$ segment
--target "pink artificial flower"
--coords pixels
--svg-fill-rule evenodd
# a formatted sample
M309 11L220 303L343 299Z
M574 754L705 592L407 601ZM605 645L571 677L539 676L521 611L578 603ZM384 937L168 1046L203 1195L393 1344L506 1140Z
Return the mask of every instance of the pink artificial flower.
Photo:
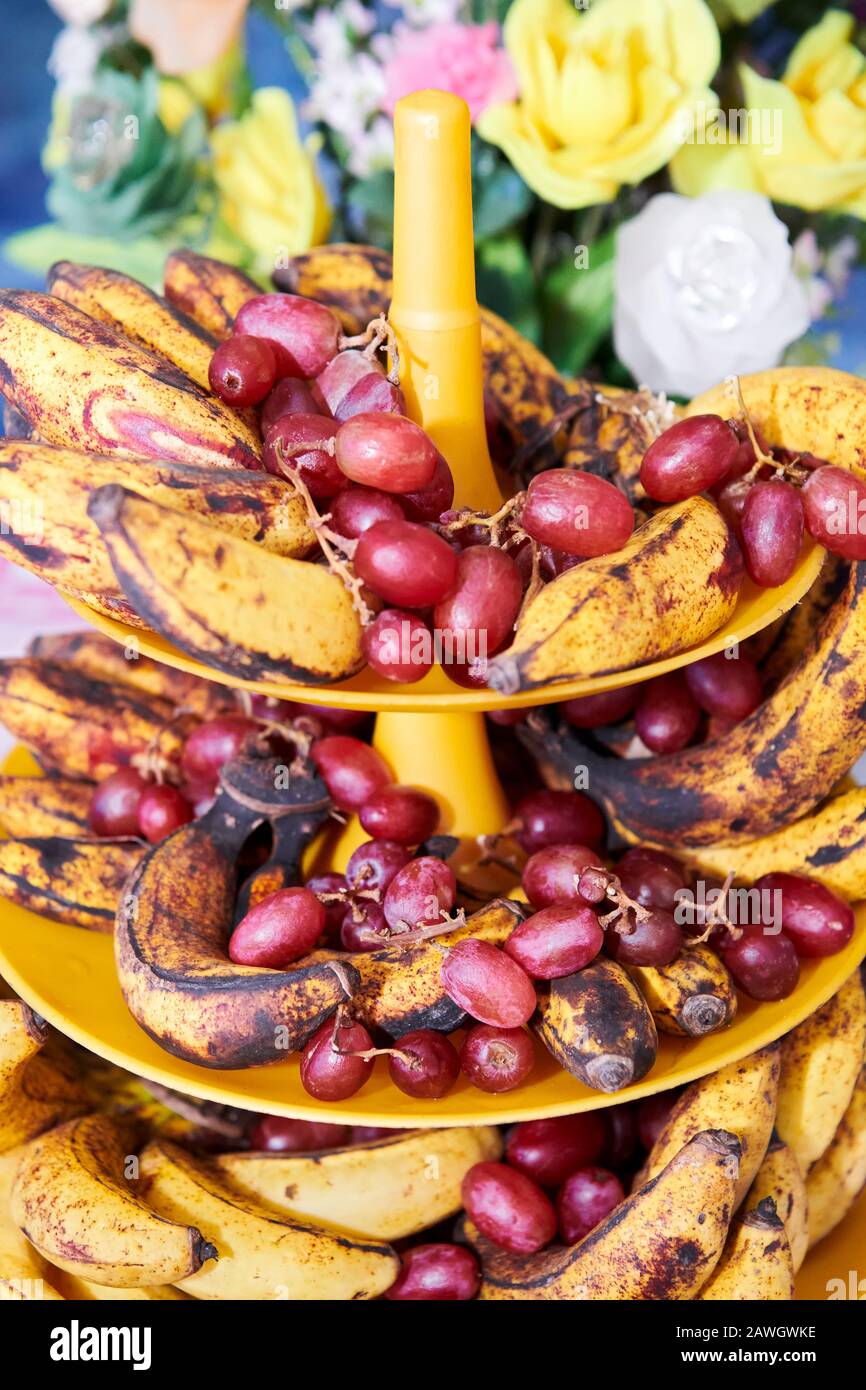
M128 19L131 35L151 51L157 68L161 74L175 76L193 72L218 62L239 38L249 0L131 0Z
M392 116L397 101L413 92L432 88L451 92L467 101L474 124L489 104L511 100L517 97L517 83L508 53L498 44L499 28L493 21L479 25L464 25L454 22L439 23L420 29L398 26L384 64L386 91L383 107Z

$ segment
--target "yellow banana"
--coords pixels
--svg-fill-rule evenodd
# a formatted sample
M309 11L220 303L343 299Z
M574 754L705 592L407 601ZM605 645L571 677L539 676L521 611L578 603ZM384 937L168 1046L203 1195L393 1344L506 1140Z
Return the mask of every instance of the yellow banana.
M89 810L93 792L92 784L59 777L21 777L0 775L0 826L10 837L41 837L60 836L84 839L89 836Z
M135 1288L118 1288L97 1283L59 1269L52 1269L48 1266L53 1283L65 1299L73 1301L189 1301L190 1296L170 1285L147 1286Z
M816 630L845 587L849 576L849 565L840 558L827 553L818 577L802 600L781 619L774 640L760 658L761 672L765 692L770 693L794 670L811 641Z
M467 1235L481 1258L483 1275L480 1296L482 1300L560 1300L659 1301L692 1299L716 1266L726 1242L739 1166L739 1145L733 1134L712 1130L695 1134L655 1177L622 1203L578 1245L518 1257L496 1247L467 1224Z
M304 504L288 484L265 473L236 468L215 469L153 460L102 455L37 442L8 440L0 442L0 495L3 499L3 525L0 535L0 555L57 586L117 599L122 596L105 545L86 508L97 488L116 483L178 513L199 515L218 530L255 543L278 555L301 556L309 551L314 541Z
M190 710L203 719L218 713L237 709L234 693L225 687L163 664L140 654L135 643L124 646L92 630L77 631L37 637L30 643L29 654L39 660L74 669L88 679L121 685L170 702L174 706ZM0 820L2 820L2 790L0 790Z
M281 679L330 683L351 675L362 666L362 628L351 597L340 578L324 566L273 555L257 545L222 532L197 517L171 512L116 485L98 489L91 500L90 513L105 541L116 576L127 598L150 625L186 652L210 666L245 679Z
M288 1215L337 1227L356 1236L390 1241L410 1236L458 1213L461 1207L461 1183L467 1171L477 1162L499 1159L503 1142L495 1126L415 1131L313 1155L246 1152L217 1155L213 1165L227 1183L242 1194Z
M626 967L639 987L650 1008L657 1027L664 1033L680 1036L699 1037L729 1026L736 1014L737 998L732 978L716 953L704 944L684 948L675 961L663 967Z
M632 504L645 512L656 507L648 498L639 478L643 457L661 427L675 420L679 410L670 403L666 409L671 419L647 418L655 405L647 391L630 391L604 386L590 389L586 406L577 413L569 429L568 440L562 459L563 466L596 474L620 488Z
M752 883L768 872L783 872L803 875L816 880L848 901L855 902L866 897L866 788L858 787L832 797L809 814L773 834L742 844L714 844L683 850L680 857L694 870L723 879L732 872L738 882Z
M583 970L538 986L538 1011L532 1022L533 1028L560 1065L590 1088L609 1093L619 1090L643 1077L654 1064L657 1052L657 1034L652 1015L641 993L622 967L612 960L600 956Z
M244 303L263 292L262 288L241 271L222 262L190 250L178 249L169 255L165 263L164 288L166 299L220 342L230 335L235 317Z
M779 1083L780 1062L778 1045L772 1045L691 1084L676 1101L664 1127L649 1155L641 1176L651 1178L661 1172L683 1145L704 1129L727 1129L737 1136L742 1149L736 1195L736 1205L743 1200L763 1162L772 1134Z
M142 858L145 849L134 841L110 841L91 838L76 839L52 837L0 841L0 896L51 919L98 932L112 932L117 907L127 880Z
M21 1233L11 1218L9 1209L11 1190L22 1150L16 1149L0 1155L0 1301L62 1301L63 1296L55 1286L57 1270L51 1272L50 1281L45 1263L31 1244Z
M59 261L49 269L46 282L49 293L123 334L133 342L165 358L206 391L210 391L208 372L210 361L217 344L216 340L191 319L139 281L119 272L104 268Z
M747 1196L747 1205L752 1210L766 1199L771 1199L784 1226L790 1248L794 1274L796 1274L803 1262L809 1246L810 1215L806 1181L794 1152L777 1136L773 1136L764 1159Z
M139 1194L141 1186L127 1180L126 1173L138 1169L138 1160L125 1149L123 1131L105 1116L93 1114L65 1123L32 1142L22 1154L13 1186L11 1204L13 1219L45 1258L58 1267L89 1280L118 1287L137 1287L174 1283L197 1272L204 1262L214 1260L218 1254L193 1223L179 1222L158 1214Z
M827 615L797 668L757 710L723 736L676 753L634 760L603 756L566 727L547 734L521 728L520 738L536 752L545 767L545 776L573 787L574 767L586 767L594 797L602 803L615 830L624 841L676 848L676 852L717 844L745 844L780 830L815 808L850 769L866 745L866 725L862 717L862 692L866 685L866 565L856 565L844 591ZM576 567L561 578L582 574L586 565Z
M831 1143L809 1172L806 1183L809 1206L808 1240L810 1248L832 1231L845 1217L866 1184L866 1068L861 1073L848 1106Z
M520 619L512 646L489 662L488 683L499 692L510 694L562 681L628 669L685 650L720 629L735 609L743 576L742 558L737 543L714 504L700 495L663 510L639 527L627 544L613 554L587 560L565 572L543 588Z
M220 1251L220 1261L176 1282L184 1290L201 1299L282 1300L343 1300L376 1298L392 1284L400 1267L394 1251L384 1242L354 1238L340 1231L298 1221L237 1193L222 1176L171 1143L160 1141L149 1144L141 1155L141 1171L148 1201L170 1221L199 1221L205 1233Z
M753 1209L737 1217L721 1258L714 1271L697 1296L700 1301L791 1301L794 1297L794 1271L791 1252L784 1225L777 1213L772 1198L766 1198Z
M776 1125L779 1135L795 1154L805 1175L828 1148L850 1102L863 1062L866 1039L866 1000L859 972L853 974L838 993L785 1037L782 1044L781 1067Z
M95 452L139 456L209 467L261 468L261 443L246 420L214 397L208 395L164 359L130 342L127 338L59 299L29 291L1 290L0 295L0 366L6 395L28 418L35 433L47 442Z
M5 1154L65 1120L82 1113L88 1108L87 1097L71 1069L39 1054L48 1037L48 1026L19 998L0 999L0 1153Z
M289 267L276 273L281 288L325 304L339 316L347 333L359 333L375 316L388 311L392 295L392 258L390 253L373 246L350 243L328 243L292 257Z

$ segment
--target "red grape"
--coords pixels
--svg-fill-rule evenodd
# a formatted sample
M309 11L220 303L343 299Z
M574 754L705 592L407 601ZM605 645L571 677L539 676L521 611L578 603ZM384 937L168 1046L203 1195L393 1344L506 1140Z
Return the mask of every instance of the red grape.
M640 471L640 482L649 497L659 502L670 503L682 501L719 483L728 476L738 456L739 443L735 429L720 417L711 413L680 420L670 427L653 442L644 456Z
M480 1284L480 1273L477 1260L471 1251L463 1246L445 1243L432 1243L413 1247L404 1252L401 1258L401 1270L395 1282L385 1293L385 1298L392 1301L466 1301L475 1298Z
M625 1198L624 1188L615 1174L601 1167L586 1167L573 1172L565 1181L557 1195L556 1206L561 1237L566 1244L572 1245L581 1240L610 1215Z
M361 536L354 555L354 568L360 579L387 603L414 608L432 606L446 597L457 580L458 557L446 541L423 525L404 521L377 523Z
M388 840L404 845L418 845L435 833L439 820L439 808L435 800L427 793L411 787L391 785L374 794L361 808L360 821L363 828L375 839Z
M603 1156L605 1164L616 1171L624 1168L632 1159L637 1143L637 1123L636 1108L628 1103L608 1108L605 1112L608 1134Z
M685 670L685 679L691 694L703 711L713 716L719 716L738 722L744 719L760 705L763 697L762 681L756 662L740 652L730 658L726 653L717 653L690 665Z
M605 948L608 955L622 964L637 966L661 966L669 964L679 956L683 943L683 932L671 913L662 909L650 909L647 917L633 922L629 919L631 930L620 933L614 926L608 929L605 940Z
M496 946L476 938L465 938L449 949L440 968L440 980L447 994L461 1009L480 1022L507 1028L516 1028L526 1023L535 1011L537 1004L535 989L527 973L517 962Z
M429 486L433 479L439 452L424 430L406 417L385 413L364 413L354 416L340 425L336 438L336 460L343 473L354 482L375 487L390 493L410 493Z
M714 491L714 499L718 508L734 535L741 540L742 534L742 516L751 487L745 480L736 478Z
M737 986L751 998L763 1001L781 1000L791 994L798 984L800 970L797 952L792 941L785 934L765 935L746 931L738 940L720 948L720 953Z
M343 950L350 952L376 951L389 943L390 933L381 904L370 899L363 899L351 905L344 915L340 930L340 944Z
M626 497L613 484L588 472L563 469L552 469L535 476L530 483L520 517L520 525L535 540L570 555L585 558L604 554L620 549L631 536L634 525L634 513Z
M365 658L375 672L386 679L403 683L415 683L428 674L433 664L433 638L427 623L419 615L395 608L388 608L381 611L371 624L364 629L362 647Z
M533 1040L523 1028L505 1029L477 1023L467 1031L460 1053L461 1068L468 1079L476 1088L489 1093L503 1093L513 1090L523 1082L533 1069L535 1057Z
M400 870L413 860L410 852L403 844L384 840L370 840L357 847L350 857L346 869L346 881L354 891L375 891L380 895L384 893Z
M514 809L514 820L521 826L516 835L523 849L529 854L548 846L575 843L596 848L604 841L605 825L601 811L589 797L577 791L540 790L523 797Z
M169 784L149 785L142 795L138 805L138 825L140 833L151 843L157 843L193 819L193 806L180 790Z
M700 709L693 697L681 672L673 672L648 682L635 712L635 726L637 734L648 749L657 754L672 753L686 747L696 733L700 720Z
M616 689L573 699L565 702L560 707L560 712L568 723L577 729L591 729L619 723L626 719L634 709L641 691L641 686L628 685Z
M380 378L385 375L380 365L366 357L362 351L355 349L339 351L327 364L311 384L311 392L319 408L336 417L337 410L347 394L356 383L371 375Z
M329 732L345 732L362 724L370 718L367 711L325 706L306 702L295 702L287 707L288 714L306 715L316 719L330 727Z
M117 770L95 787L91 800L89 811L89 825L94 834L101 837L139 836L138 811L142 797L149 786L142 776L130 766Z
M780 872L771 872L758 879L754 886L760 891L778 894L782 932L792 940L799 957L814 958L832 955L844 948L852 938L855 927L855 918L851 907L837 895L820 883L802 876Z
M589 865L601 867L601 862L594 850L582 845L553 845L537 851L528 860L522 872L522 886L530 902L537 908L546 908L554 904L579 903L583 901L578 888L578 881L582 870Z
M209 382L212 392L231 406L243 407L257 404L272 390L277 368L276 357L270 344L266 341L240 332L218 346L209 364Z
M531 978L546 980L560 978L582 969L598 954L605 937L596 914L590 907L572 904L557 904L545 908L528 918L514 929L504 945L505 952L520 964Z
M406 1129L397 1127L383 1127L355 1125L351 1130L352 1145L364 1144L406 1133Z
M391 777L386 764L377 751L369 745L351 736L338 734L328 736L315 742L311 750L311 759L322 777L335 804L341 810L355 812L377 791L390 783Z
M421 522L435 522L452 506L454 498L454 479L446 460L440 455L437 461L433 477L426 487L416 491L407 492L400 499L409 520Z
M512 634L523 596L522 580L516 562L506 551L490 546L471 546L460 553L457 563L456 581L450 593L434 608L433 625L443 642L450 644L450 655L459 661L474 660L485 661L487 654L493 654Z
M433 856L422 856L411 860L397 874L388 886L384 901L384 912L389 926L393 929L434 925L442 920L442 914L450 911L456 901L457 885L453 870L440 859Z
M506 1148L506 1159L510 1165L543 1187L556 1187L575 1170L594 1163L602 1156L607 1140L607 1127L600 1112L590 1112L548 1119L533 1120L515 1125L509 1136Z
M677 893L686 886L686 878L682 867L677 860L663 852L644 846L636 846L625 853L616 865L615 871L626 894L643 906L663 909L673 912L677 904Z
M346 486L335 496L330 508L331 526L339 535L355 540L377 523L406 519L400 501L394 496L376 489L357 486Z
M383 374L377 373L370 373L353 384L333 413L340 423L361 414L373 413L378 414L388 413L402 416L406 416L406 402L402 391Z
M552 1204L539 1186L521 1173L503 1163L482 1162L473 1166L464 1177L462 1185L463 1205L468 1215L482 1234L499 1246L516 1254L532 1254L543 1248L555 1237L557 1227L556 1214Z
M291 478L293 470L297 472L315 500L327 500L332 498L345 486L345 478L331 453L321 446L334 438L337 427L336 422L319 414L299 414L281 416L264 437L263 459L266 469L275 476ZM292 453L300 445L311 446L302 452Z
M680 1092L668 1090L649 1097L639 1102L637 1109L637 1132L641 1144L646 1151L650 1152L663 1132Z
M319 408L308 383L296 378L283 378L274 387L262 404L261 415L261 430L265 436L274 424L285 415L294 414L315 415Z
M458 1051L445 1035L430 1029L417 1029L396 1040L389 1061L390 1078L399 1089L408 1095L424 1099L439 1099L450 1091L460 1072L460 1061Z
M332 944L338 938L343 919L348 909L348 904L345 899L328 902L327 897L346 891L348 886L345 875L336 873L327 873L310 878L305 886L319 897L325 912L325 930Z
M273 1116L261 1115L249 1135L250 1147L255 1151L278 1153L310 1152L342 1147L348 1144L350 1139L350 1126Z
M857 561L866 559L866 482L858 475L840 467L826 465L816 469L807 480L802 494L805 513L805 523L811 535L831 552L846 559Z
M741 519L741 537L746 569L753 582L763 587L775 587L786 582L795 569L804 535L804 510L800 491L789 483L779 481L757 482L748 492Z
M235 716L229 715L206 721L193 730L185 742L181 759L183 772L191 783L214 785L223 766L241 753L247 739L260 731L261 726L253 720L239 715Z
M365 1083L373 1070L373 1060L347 1054L367 1051L373 1048L373 1041L366 1028L353 1020L338 1027L338 1019L336 1015L321 1025L303 1049L300 1066L300 1077L305 1090L317 1099L330 1102L347 1099L356 1093Z
M336 353L341 332L340 322L329 308L305 297L280 293L267 293L250 299L239 309L234 326L235 332L254 336L268 341L277 356L277 375L305 378L316 377Z
M326 919L325 909L313 891L306 887L288 887L269 894L254 905L236 926L229 942L229 956L235 963L281 970L309 952L323 933Z

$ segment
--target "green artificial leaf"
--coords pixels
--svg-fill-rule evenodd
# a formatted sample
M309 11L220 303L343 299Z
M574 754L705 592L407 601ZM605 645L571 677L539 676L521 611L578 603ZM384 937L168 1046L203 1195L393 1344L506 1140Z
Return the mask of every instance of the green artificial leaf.
M97 265L126 273L161 291L164 265L168 252L180 245L200 245L205 229L201 218L187 218L159 235L144 236L123 243L112 237L77 234L56 223L44 224L7 239L3 245L3 252L10 261L31 272L44 273L56 260L65 259L84 264Z
M537 343L541 333L541 318L537 301L536 285L528 255L522 241L516 234L487 240L476 248L476 269L478 301L505 319L527 337Z
M357 180L350 185L347 193L348 211L348 220L353 232L353 239L367 241L385 249L390 249L393 243L393 216L394 176L391 170L381 170L362 180Z
M582 372L612 327L615 232L610 231L587 247L577 247L568 259L560 261L546 276L542 286L541 299L544 322L544 348L561 372L572 376Z
M473 198L474 232L477 245L510 229L529 212L534 202L534 196L517 172L508 164L497 159L490 168L485 168L487 161L480 158L473 162Z

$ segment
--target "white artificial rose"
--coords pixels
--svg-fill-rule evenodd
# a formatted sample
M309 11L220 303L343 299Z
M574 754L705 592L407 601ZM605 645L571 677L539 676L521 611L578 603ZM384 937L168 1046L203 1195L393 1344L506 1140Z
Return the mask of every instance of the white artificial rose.
M639 383L655 390L690 398L728 377L777 366L786 348L805 333L811 323L807 294L796 274L787 229L765 196L749 192L717 191L695 198L665 193L653 197L639 215L618 229L614 273L614 340L617 354Z
M49 0L50 5L65 23L77 26L86 26L101 20L111 8L112 0Z

